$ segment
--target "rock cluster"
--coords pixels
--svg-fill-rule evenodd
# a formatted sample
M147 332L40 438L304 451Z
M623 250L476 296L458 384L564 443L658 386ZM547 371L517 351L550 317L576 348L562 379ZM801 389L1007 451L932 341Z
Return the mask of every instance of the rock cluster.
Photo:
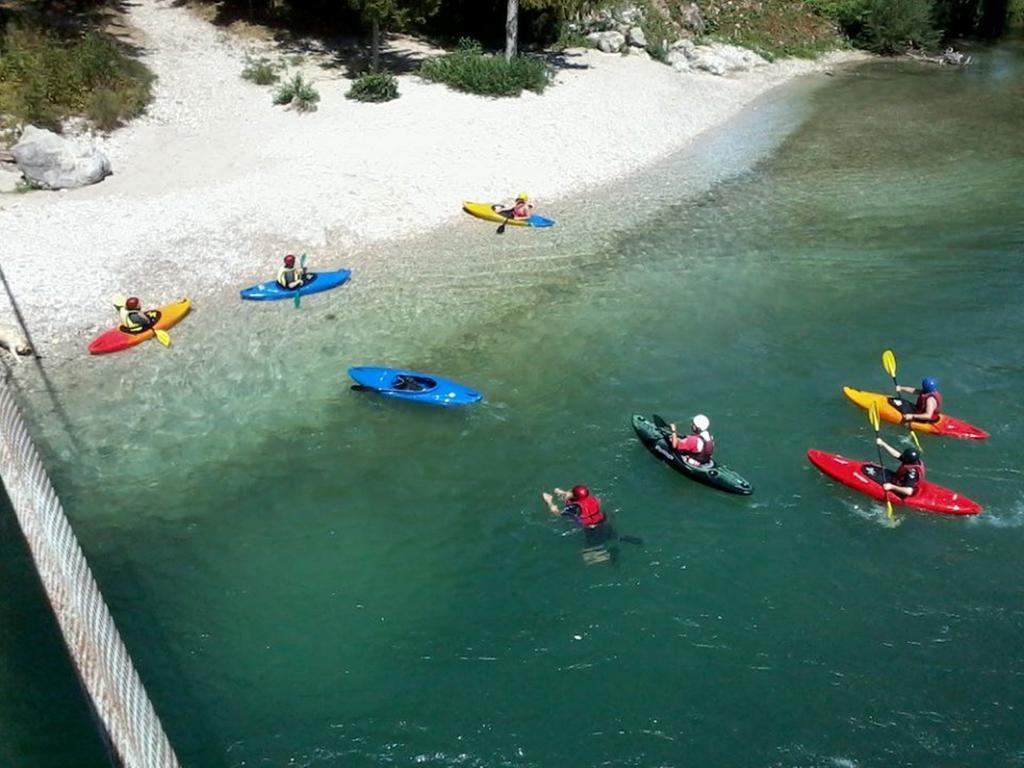
M692 2L681 8L681 24L664 22L678 34L678 39L655 54L679 72L701 71L720 76L733 72L746 71L769 62L752 51L738 46L722 43L697 44L693 39L704 32L706 25L698 5ZM574 31L585 36L590 46L606 53L638 53L649 50L650 43L644 31L644 11L636 6L622 9L603 10L575 25Z

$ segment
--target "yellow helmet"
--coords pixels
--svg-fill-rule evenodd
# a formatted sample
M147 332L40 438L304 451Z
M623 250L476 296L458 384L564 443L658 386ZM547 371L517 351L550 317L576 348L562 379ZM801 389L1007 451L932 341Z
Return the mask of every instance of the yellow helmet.
M524 192L522 192L517 195L516 200L525 202L529 199L527 194Z

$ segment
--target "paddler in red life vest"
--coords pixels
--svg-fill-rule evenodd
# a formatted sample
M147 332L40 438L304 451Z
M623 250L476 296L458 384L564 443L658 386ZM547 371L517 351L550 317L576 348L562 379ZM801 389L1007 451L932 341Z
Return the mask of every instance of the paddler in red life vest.
M922 380L920 389L904 386L897 386L897 391L917 395L917 399L914 412L902 414L902 422L907 423L916 422L937 423L941 414L942 397L939 392L937 383L934 378L927 377Z
M306 272L305 268L298 269L295 265L295 255L289 254L284 257L283 267L279 271L277 277L277 281L280 286L286 289L293 290L300 288L304 283L306 276Z
M527 194L523 192L516 197L514 204L510 206L498 205L494 207L496 212L503 216L513 219L522 220L528 219L532 216L534 207Z
M884 490L892 492L904 497L910 497L917 491L919 484L925 477L925 468L919 452L912 448L907 448L901 452L892 447L880 437L876 439L876 444L887 451L894 458L900 459L900 467L893 473L886 472L888 479L882 486Z
M115 296L113 302L115 307L118 311L122 329L129 333L135 334L140 333L155 325L157 317L155 312L142 312L140 301L137 297L129 297Z
M564 502L562 510L555 504L553 494L543 492L542 496L552 514L570 516L581 526L586 529L595 529L600 527L605 523L606 518L601 509L600 502L598 498L590 494L589 489L584 485L575 485L570 493L559 488L554 488L554 493Z
M669 425L671 430L668 441L672 449L689 462L699 466L705 466L711 463L714 447L714 440L709 432L710 420L704 414L699 414L693 417L691 424L691 434L683 438L678 437L675 423Z

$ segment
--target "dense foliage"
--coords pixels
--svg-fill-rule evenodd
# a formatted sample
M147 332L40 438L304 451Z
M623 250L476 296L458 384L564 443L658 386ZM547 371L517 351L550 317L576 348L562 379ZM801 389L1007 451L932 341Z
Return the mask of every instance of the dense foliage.
M399 96L397 79L392 74L385 72L371 72L356 79L346 94L346 98L364 102L383 102L395 99Z
M126 55L122 47L110 36L94 30L63 35L37 25L10 23L0 36L0 115L14 116L15 120L58 129L62 119L72 114L85 114L101 129L107 130L140 113L150 100L153 76L142 64Z
M520 55L509 62L502 57L484 53L479 44L470 40L463 40L457 50L447 55L425 61L420 70L421 76L432 81L444 83L457 90L489 96L518 96L524 89L540 93L550 83L550 71L546 62L538 58Z

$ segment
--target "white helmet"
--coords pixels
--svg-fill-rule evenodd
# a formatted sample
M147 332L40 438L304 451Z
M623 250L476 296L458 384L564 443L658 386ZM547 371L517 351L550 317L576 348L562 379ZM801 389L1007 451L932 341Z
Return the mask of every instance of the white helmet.
M708 417L702 414L699 414L693 417L692 424L693 428L698 431L703 432L708 430L710 426L710 421Z

